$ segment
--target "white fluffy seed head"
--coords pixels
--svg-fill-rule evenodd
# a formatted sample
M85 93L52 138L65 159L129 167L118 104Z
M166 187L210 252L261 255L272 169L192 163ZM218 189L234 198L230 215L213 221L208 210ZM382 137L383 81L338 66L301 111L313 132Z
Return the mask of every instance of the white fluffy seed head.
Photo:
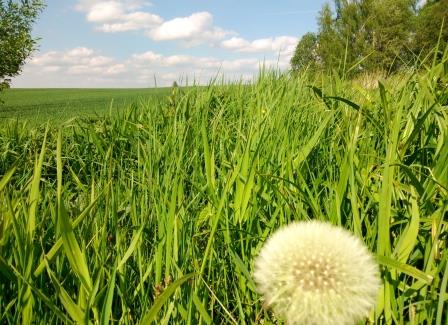
M354 324L366 317L374 305L380 284L378 266L372 255L361 241L346 230L324 222L312 221L310 222L297 222L278 230L267 241L255 261L255 269L254 276L259 291L277 316L286 320L288 325L301 324Z

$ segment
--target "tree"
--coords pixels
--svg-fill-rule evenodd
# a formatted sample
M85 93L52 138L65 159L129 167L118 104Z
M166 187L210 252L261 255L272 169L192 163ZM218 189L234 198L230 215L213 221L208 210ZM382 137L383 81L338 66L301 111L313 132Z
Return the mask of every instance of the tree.
M358 63L364 58L368 44L368 30L366 26L370 19L370 1L365 0L359 1L349 1L345 0L340 2L337 8L337 17L334 23L339 45L339 51L338 58L340 62L339 67L344 73L350 69L362 70L362 67Z
M372 12L375 18L372 22L372 46L374 51L371 57L369 58L370 68L377 67L386 71L396 71L404 65L408 64L410 57L413 40L414 25L416 14L414 9L416 0L378 0L372 2Z
M332 40L321 43L322 51L331 52L333 56L338 55L330 63L332 68L337 67L335 62L339 61L339 67L342 62L345 70L351 69L355 73L376 70L395 71L401 67L402 62L406 62L409 56L412 40L413 23L415 15L414 6L416 0L342 0L337 2L337 17L332 24L333 33ZM329 22L321 18L320 23L321 29L330 29L324 25ZM341 51L340 45L334 45L335 40L343 45L345 50ZM337 51L332 50L336 46ZM331 48L327 43L332 44Z
M320 62L319 66L325 70L337 70L345 75L349 73L350 75L377 70L395 72L408 62L411 58L411 51L415 32L416 0L334 0L335 14L328 3L323 6L318 18L318 29L316 48L317 55L315 56ZM295 69L293 64L299 60L295 58L291 61L293 70ZM448 0L440 0L436 2L447 2Z
M17 1L7 0L9 1L0 0L0 85L3 85L0 90L10 84L10 78L18 75L21 71L22 66L35 49L37 40L31 36L32 26L44 6L42 0L25 0Z
M448 0L440 0L436 1L427 1L423 7L419 11L416 21L416 31L414 47L414 51L418 53L422 52L421 54L425 55L427 54L436 47L439 40L439 35L441 36L440 40L439 49L443 51L448 44ZM443 23L443 29L442 26L442 21Z
M291 59L291 66L294 71L302 71L308 69L315 70L319 64L319 60L317 52L317 46L318 42L317 35L313 33L307 33L303 35L296 47L293 57Z
M318 54L322 61L323 68L328 70L336 68L340 65L344 50L344 44L341 40L337 32L335 23L337 19L333 19L333 13L329 5L330 4L325 4L320 12L318 20L319 29L318 40Z

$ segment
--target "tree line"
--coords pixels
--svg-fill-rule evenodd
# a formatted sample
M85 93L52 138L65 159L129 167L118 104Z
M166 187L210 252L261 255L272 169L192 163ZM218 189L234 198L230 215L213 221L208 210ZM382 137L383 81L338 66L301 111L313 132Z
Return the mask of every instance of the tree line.
M365 72L380 71L389 74L422 61L437 47L443 50L448 46L448 0L428 0L424 2L415 0L334 0L334 7L328 3L323 6L318 17L318 31L314 33L306 33L298 43L294 54L291 60L292 71L315 70L336 70L353 75Z

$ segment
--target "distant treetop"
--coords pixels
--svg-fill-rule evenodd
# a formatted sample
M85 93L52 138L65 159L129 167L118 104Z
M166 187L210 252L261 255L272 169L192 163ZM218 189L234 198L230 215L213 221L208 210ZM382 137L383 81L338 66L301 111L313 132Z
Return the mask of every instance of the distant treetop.
M318 16L318 30L316 34L308 33L303 36L297 45L294 55L291 60L291 67L294 72L307 69L317 70L336 70L352 75L363 72L380 71L391 73L414 63L416 59L423 60L439 43L439 49L445 49L448 43L448 0L429 0L419 9L416 0L334 0L336 13L328 3L324 5Z

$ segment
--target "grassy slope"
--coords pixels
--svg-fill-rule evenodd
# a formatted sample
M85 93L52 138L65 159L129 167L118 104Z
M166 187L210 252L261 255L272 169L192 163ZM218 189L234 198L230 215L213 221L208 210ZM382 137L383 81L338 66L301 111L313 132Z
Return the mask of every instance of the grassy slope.
M362 238L371 251L381 256L383 289L371 318L374 322L423 324L446 321L447 250L448 178L448 91L437 84L437 78L447 78L442 65L424 75L368 92L337 79L320 81L318 86L328 98L323 99L308 86L311 82L304 77L264 75L253 85L215 86L189 89L184 97L174 92L168 102L151 105L143 105L100 120L64 123L58 127L31 129L14 124L0 129L0 322L18 323L21 318L45 324L67 319L80 322L111 317L123 324L131 324L145 317L144 324L154 317L161 324L233 324L276 323L275 317L265 310L250 275L253 270L253 260L267 236L280 226L294 220L321 219L343 226ZM182 277L195 273L191 280Z
M110 107L112 106L113 111L123 109L133 103L137 103L154 99L154 97L163 97L169 93L169 88L161 88L157 89L10 89L5 91L0 97L4 102L3 106L0 103L0 121L10 119L14 119L27 120L33 123L40 123L48 120L55 121L60 121L68 119L72 117L97 114L102 115L109 112Z

